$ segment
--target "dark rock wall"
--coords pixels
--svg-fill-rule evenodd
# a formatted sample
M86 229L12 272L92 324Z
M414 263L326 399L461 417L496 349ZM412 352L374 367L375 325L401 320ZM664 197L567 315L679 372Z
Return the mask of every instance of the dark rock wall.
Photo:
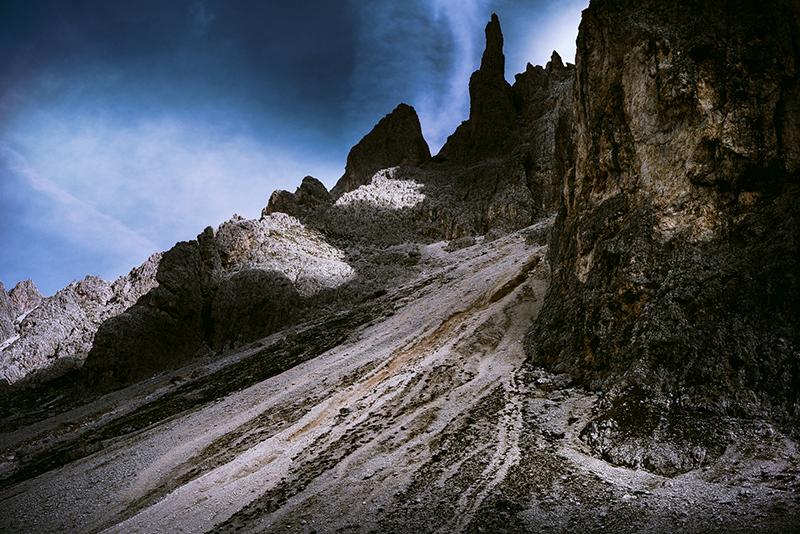
M549 253L554 277L543 308L525 343L532 362L572 374L590 385L618 391L636 387L640 398L685 399L694 407L716 413L757 415L767 413L786 420L797 417L800 386L800 198L798 194L798 80L800 63L797 3L777 1L680 2L595 0L583 15L578 42L575 90L575 166L568 178Z
M178 243L163 255L156 276L158 285L126 311L104 322L98 330L85 365L100 388L115 387L143 379L163 370L173 368L193 357L265 336L288 323L293 317L299 298L297 291L283 274L252 269L227 277L223 275L221 261L213 230L209 226L196 240Z
M322 182L312 176L305 176L294 194L284 190L277 190L271 194L267 207L262 212L262 217L276 212L286 213L295 217L302 218L319 210L329 207L332 203L332 197Z
M524 73L516 75L514 86L509 85L504 76L503 38L498 17L494 14L486 27L486 46L479 69L470 78L470 115L448 139L434 160L454 167L446 170L462 195L454 201L470 205L467 210L480 215L480 223L476 225L458 221L454 224L468 232L509 231L524 227L555 210L559 203L565 174L572 165L572 88L575 72L574 65L564 65L556 52L545 67L529 65Z
M462 123L448 139L439 154L439 158L466 163L473 162L507 153L513 147L517 121L517 114L515 109L511 87L505 79L505 60L503 52L503 38L497 14L493 14L485 29L486 46L482 56L480 68L472 74L469 83L470 105L470 115L468 120Z

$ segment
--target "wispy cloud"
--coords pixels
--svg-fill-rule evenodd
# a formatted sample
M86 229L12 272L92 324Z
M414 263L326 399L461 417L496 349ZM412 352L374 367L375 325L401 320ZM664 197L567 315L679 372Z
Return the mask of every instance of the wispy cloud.
M37 194L45 197L48 210L39 214L34 223L44 227L49 232L75 244L88 251L116 256L127 264L133 258L143 259L156 250L158 245L119 220L69 192L53 181L41 175L17 152L5 144L0 143L0 162L7 172L23 182L17 185L29 188Z
M125 117L83 118L66 114L28 122L8 134L0 148L0 159L19 187L31 191L31 196L19 195L19 201L10 206L17 213L4 213L3 219L19 216L14 225L33 224L45 235L56 235L80 248L84 254L115 258L100 275L109 278L122 274L156 251L170 248L176 241L194 238L206 225L217 225L236 213L257 218L274 188L293 189L304 174L315 174L330 183L340 170L279 146L269 146L248 137L217 132L204 125L162 119L127 123ZM63 273L64 283L85 273Z
M354 68L351 77L352 92L350 102L351 121L367 129L380 117L401 101L409 102L417 109L426 138L433 152L437 151L454 128L468 114L468 79L481 52L482 28L487 2L483 0L414 0L400 4L379 2L353 2L351 8L357 21L357 49Z

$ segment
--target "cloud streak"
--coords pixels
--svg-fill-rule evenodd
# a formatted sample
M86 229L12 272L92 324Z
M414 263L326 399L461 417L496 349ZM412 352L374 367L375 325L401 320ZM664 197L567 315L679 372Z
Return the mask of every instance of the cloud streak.
M176 241L194 238L206 225L216 226L236 213L257 218L274 188L293 189L304 173L315 174L330 183L340 170L320 160L277 146L269 146L248 137L217 132L203 125L162 119L129 124L122 118L86 119L67 114L27 123L7 136L8 141L0 146L0 158L12 183L3 186L16 188L23 201L5 211L4 219L13 215L36 226L41 233L56 236L75 245L74 254L112 258L97 274L109 279L122 274L156 251L170 248ZM75 272L69 278L79 278L83 273Z
M0 162L7 172L21 180L20 186L29 188L46 199L45 203L50 208L45 213L32 214L37 217L36 224L44 227L48 233L59 235L63 239L78 245L85 250L97 253L111 254L121 259L127 266L132 258L139 258L143 259L158 249L155 243L112 216L105 213L69 192L50 179L44 177L31 167L23 156L5 144L0 144Z

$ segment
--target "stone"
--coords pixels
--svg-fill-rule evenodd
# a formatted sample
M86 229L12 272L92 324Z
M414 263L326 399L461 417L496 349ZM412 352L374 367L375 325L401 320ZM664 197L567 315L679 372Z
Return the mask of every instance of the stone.
M615 419L621 428L604 439L603 455L631 465L646 457L655 471L680 472L697 464L690 453L696 445L718 453L726 415L768 416L783 422L797 421L800 341L800 255L797 251L799 207L797 142L800 93L796 3L743 1L731 12L724 1L693 4L691 10L673 2L594 1L584 13L576 50L574 170L567 174L563 202L552 234L549 257L554 272L545 304L525 343L532 363L575 375L583 384L608 392L605 419ZM627 399L643 399L648 410L621 409ZM678 405L668 402L671 395L684 400Z
M348 155L344 174L331 191L332 195L337 198L346 192L352 191L358 187L367 184L375 172L387 168L397 166L418 166L430 159L430 151L422 133L418 117L414 108L401 102L394 110L379 121L376 126L353 147Z
M0 350L0 381L14 383L24 378L35 375L43 380L57 376L65 371L82 365L92 346L97 329L107 319L120 313L132 305L155 285L155 270L161 258L161 254L154 254L140 266L110 284L96 276L88 276L80 281L72 283L51 297L42 298L31 281L22 282L15 287L14 296L17 303L14 310L21 310L14 325L16 338Z
M37 306L39 305L43 298L38 289L32 280L28 279L18 283L8 294L10 300L14 308L14 312L17 317L27 314Z
M470 105L470 115L468 120L462 123L449 138L436 157L451 161L472 162L507 152L513 144L517 118L511 87L505 79L505 60L503 52L503 37L498 16L493 13L485 29L486 46L482 56L480 68L472 74L469 83Z
M164 254L155 277L159 285L145 294L134 306L102 323L85 364L93 384L101 390L117 388L178 366L194 357L231 348L265 336L291 323L313 295L343 284L354 275L353 269L346 263L342 252L326 243L319 233L306 227L293 217L277 212L254 221L234 216L215 231L208 226L195 240L179 243ZM317 188L310 182L302 195L308 195Z
M5 290L5 289L1 281L0 284L0 343L14 335L15 331L14 324L15 315L14 314L15 307Z
M310 214L329 207L333 201L330 194L322 182L312 176L305 176L294 194L283 190L277 190L271 194L267 207L262 212L262 217L278 212L293 216L301 219Z

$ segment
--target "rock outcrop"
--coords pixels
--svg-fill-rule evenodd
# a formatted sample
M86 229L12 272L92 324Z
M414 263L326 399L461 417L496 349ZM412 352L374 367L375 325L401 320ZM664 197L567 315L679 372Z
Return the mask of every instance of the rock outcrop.
M497 14L493 14L485 29L486 45L482 56L480 68L472 74L469 83L470 105L470 115L468 120L462 123L449 138L439 153L438 158L461 162L473 162L506 153L513 149L517 125L517 112L514 105L512 88L505 79L505 60L503 52L503 37Z
M307 228L296 219L283 213L275 213L253 220L236 217L221 225L216 232L210 226L194 240L179 243L164 254L155 277L158 285L142 297L136 305L105 322L99 329L86 364L95 384L102 388L124 385L178 365L193 357L218 351L263 337L292 322L310 297L321 291L338 287L354 276L353 269L345 262L343 252L327 244L318 232Z
M691 3L595 0L583 15L578 42L575 90L575 167L568 180L550 249L553 277L543 310L526 341L531 361L574 377L607 393L607 408L585 432L585 439L608 459L669 474L698 465L713 448L729 439L724 417L771 417L774 421L797 422L800 385L800 191L798 150L800 86L797 3L777 0Z
M294 194L284 190L277 190L271 194L267 207L262 212L262 217L274 213L284 213L301 219L319 210L323 210L331 205L333 201L330 194L324 184L314 177L305 176Z
M573 120L573 83L575 79L575 65L564 65L559 55L554 51L546 67L527 65L525 72L516 75L512 90L516 107L519 113L520 135L517 148L523 155L523 165L526 181L536 208L535 218L556 210L559 205L565 177L573 165L572 128Z
M0 281L0 343L15 334L14 323L14 306L4 288L3 284Z
M333 196L337 197L362 185L367 184L374 173L382 169L401 165L416 166L428 161L431 157L428 145L422 134L420 123L414 107L401 103L392 112L381 119L374 128L353 147L348 155L344 174L331 191Z
M504 78L503 38L498 17L494 14L486 27L486 46L479 69L470 78L470 115L449 138L435 159L442 164L462 197L452 200L457 203L469 198L468 211L480 215L477 223L464 220L463 215L457 215L458 220L449 224L459 229L450 237L490 231L509 232L526 226L556 210L559 203L565 175L572 165L572 87L575 74L574 64L564 65L556 52L545 67L527 65L526 72L516 75L513 87Z
M72 283L52 296L42 299L35 287L30 281L22 282L15 287L9 300L13 303L18 320L14 325L13 341L5 345L0 353L0 382L13 383L37 372L52 376L82 364L91 349L97 328L106 320L118 314L132 305L155 285L155 274L161 255L156 253L143 264L111 284L95 276L88 276L82 280Z
M38 306L41 302L43 298L37 287L32 280L28 279L18 283L8 294L10 301L14 308L14 312L17 317L25 315Z
M0 346L4 348L10 344L9 338L18 337L16 325L22 321L22 319L42 301L42 297L35 285L31 280L25 280L18 283L10 292L6 293L2 282L0 282Z

